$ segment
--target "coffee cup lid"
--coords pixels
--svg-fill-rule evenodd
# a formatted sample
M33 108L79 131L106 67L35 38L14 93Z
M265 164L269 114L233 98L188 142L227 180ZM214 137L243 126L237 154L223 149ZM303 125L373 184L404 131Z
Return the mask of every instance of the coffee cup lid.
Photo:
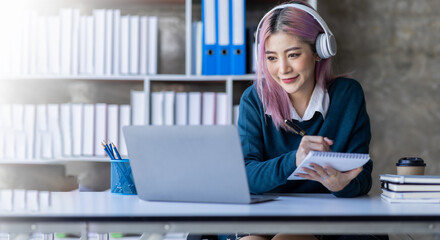
M406 157L399 159L398 163L396 163L396 166L426 166L423 159L418 157Z

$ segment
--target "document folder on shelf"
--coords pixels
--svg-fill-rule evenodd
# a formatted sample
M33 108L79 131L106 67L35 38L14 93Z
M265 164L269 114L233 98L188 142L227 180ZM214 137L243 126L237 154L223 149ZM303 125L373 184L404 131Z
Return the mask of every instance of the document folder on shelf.
M231 60L230 64L231 68L231 74L235 75L239 75L246 74L246 50L245 45L246 47L245 34L245 0L230 0L231 8L231 26L232 32L231 36L232 36L231 41L232 45Z
M215 75L216 73L216 13L216 7L215 0L202 0L202 9L203 31L203 44L202 67L202 75Z
M217 48L216 54L217 62L217 75L226 75L231 74L230 67L231 69L230 56L231 45L230 42L230 13L229 0L217 0L217 31Z

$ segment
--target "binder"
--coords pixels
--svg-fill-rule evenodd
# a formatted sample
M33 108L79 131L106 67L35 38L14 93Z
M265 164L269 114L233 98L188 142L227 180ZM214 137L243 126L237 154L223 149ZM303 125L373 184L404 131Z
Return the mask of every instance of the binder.
M87 22L87 17L85 16L80 16L79 31L79 73L82 74L86 74L87 72Z
M148 17L144 16L143 16L141 17L140 18L140 28L139 37L140 41L139 50L139 71L141 75L147 75L148 71L148 21Z
M228 97L227 93L223 92L219 92L217 93L216 94L216 125L226 125L229 123L228 118L229 120L228 107Z
M72 124L72 155L75 156L80 156L82 155L82 151L83 121L83 104L72 104L71 108L72 110L71 122Z
M112 64L113 58L113 28L114 30L113 21L113 11L112 9L108 9L106 10L105 11L105 55L104 53L105 59L105 65L104 63L105 69L105 75L111 75L113 72L113 62Z
M73 12L73 17L72 22L73 20L72 27L72 53L71 74L76 76L79 72L79 45L80 37L79 39L80 33L80 10L78 9L74 9Z
M201 75L202 73L202 37L203 25L201 21L197 21L192 23L192 49L191 47L192 54L191 52L192 60L191 58L192 63L191 74L196 75Z
M40 74L44 75L48 73L48 63L49 57L48 55L49 51L48 45L49 41L48 34L48 21L47 17L41 16L36 18L36 30L38 33L34 34L37 36L36 40L33 44L34 49L31 49L31 59L30 68L31 74L36 72Z
M231 6L231 27L232 31L231 38L232 47L231 58L231 74L236 75L241 75L246 74L246 49L245 44L246 46L245 35L245 0L230 0Z
M61 75L71 75L71 64L72 56L71 58L72 50L72 39L73 13L73 9L69 8L64 8L59 10L60 20L61 33L60 37L61 61L60 65L61 69Z
M216 118L215 114L216 104L216 93L214 92L203 92L202 95L202 124L205 125L214 125L215 123Z
M60 123L61 127L62 143L62 152L64 157L68 157L72 156L72 129L71 129L73 125L71 121L72 119L72 108L71 104L61 104L60 109Z
M201 120L202 102L202 93L200 92L189 92L188 97L188 124L191 125L201 125Z
M217 52L216 59L216 73L219 75L224 75L231 74L230 56L230 51L232 47L230 43L230 31L229 0L217 0L217 6L216 11L217 9L216 17L217 15L217 41L216 54Z
M129 74L129 54L130 50L129 43L129 16L121 16L120 19L120 59L121 57L120 66L120 74L125 75Z
M119 114L119 106L116 104L109 104L107 110L107 139L118 146L119 148L119 137L118 133L119 127L119 118L118 120Z
M127 156L128 154L126 146L125 140L122 129L124 126L128 126L131 125L131 106L129 105L120 105L120 109L119 128L119 150L121 155L123 156Z
M146 121L145 120L145 95L144 91L137 91L133 90L130 92L131 100L131 112L132 116L131 117L132 121L132 125L144 125Z
M86 19L86 62L85 60L86 66L86 73L89 74L93 74L94 72L94 60L93 62L94 56L94 30L95 32L94 25L94 20L93 16L87 16Z
M164 93L164 101L163 105L164 109L163 108L164 122L163 120L164 125L174 125L175 123L175 92L173 91L167 91L165 92Z
M103 140L107 141L107 104L105 103L96 103L95 106L95 115L94 132L95 130L94 139L94 155L97 156L105 156L105 152L101 144Z
M130 54L129 61L130 70L129 72L130 74L135 75L139 74L139 26L140 20L139 16L130 16L129 23L129 29L130 34L129 41L129 49L130 47L129 56Z
M149 75L153 75L157 74L158 70L158 17L156 16L149 16L147 22L148 20L148 61L148 73Z
M203 32L203 45L202 68L202 75L216 75L216 54L215 56L217 42L216 41L216 7L215 0L202 0L202 10Z
M14 136L14 146L15 147L11 148L13 152L13 156L18 159L24 159L25 157L25 149L21 148L25 145L24 130L24 105L20 104L13 104L12 107L12 132L11 132Z
M47 120L49 133L47 134L50 136L44 135L42 139L50 139L50 143L47 147L48 142L46 140L44 143L45 146L43 152L43 157L48 158L60 158L62 155L62 140L60 124L60 104L47 104Z
M95 115L94 116L95 109L95 105L93 104L84 104L83 113L83 130L82 134L83 139L82 144L82 152L83 156L93 156L94 154L94 137L95 129L94 131Z
M34 139L35 135L36 111L36 105L32 104L26 104L24 107L24 127L26 134L26 159L34 159L34 149L35 143Z
M59 74L60 72L60 20L59 16L49 16L48 19L48 53L49 58L48 59L49 73L54 74Z
M47 124L48 126L47 117L47 106L44 104L38 104L36 108L36 121L35 142L35 158L37 159L41 159L43 155L42 152L43 152L44 144L43 137L44 133L47 133L48 129Z
M104 75L105 69L105 33L106 12L105 9L95 9L94 11L93 9L94 25L94 65L95 69L94 73L98 76L100 76Z
M187 125L188 123L188 93L186 92L177 92L175 98L176 96L176 109L175 113L176 125Z
M152 125L164 125L164 92L152 92L151 95L151 121Z
M121 20L120 11L119 9L115 9L113 13L113 72L111 72L115 75L119 75L120 73L120 26Z

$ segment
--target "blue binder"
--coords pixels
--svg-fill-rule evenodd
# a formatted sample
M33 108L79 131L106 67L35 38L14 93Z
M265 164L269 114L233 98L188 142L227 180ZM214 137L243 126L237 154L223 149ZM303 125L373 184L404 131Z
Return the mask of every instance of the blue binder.
M231 74L237 75L241 75L246 74L246 51L245 17L245 0L230 0L231 10L231 20L230 22L232 31L231 38L232 49L231 52Z
M216 0L202 0L202 10L203 32L203 39L202 70L202 75L216 75L216 50L217 44L216 39L217 41L216 32L217 34L216 27Z
M217 75L226 75L231 74L231 56L230 52L232 49L230 33L231 26L230 23L231 18L230 17L230 0L217 0L217 53Z

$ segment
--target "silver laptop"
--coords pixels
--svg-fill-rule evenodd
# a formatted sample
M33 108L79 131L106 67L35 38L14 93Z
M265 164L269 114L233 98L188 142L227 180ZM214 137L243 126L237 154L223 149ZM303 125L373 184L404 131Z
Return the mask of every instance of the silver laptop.
M236 126L127 126L123 129L138 196L143 200L162 201L203 202L228 203L249 203L266 201L276 198L276 196L262 195L250 195L241 146Z

